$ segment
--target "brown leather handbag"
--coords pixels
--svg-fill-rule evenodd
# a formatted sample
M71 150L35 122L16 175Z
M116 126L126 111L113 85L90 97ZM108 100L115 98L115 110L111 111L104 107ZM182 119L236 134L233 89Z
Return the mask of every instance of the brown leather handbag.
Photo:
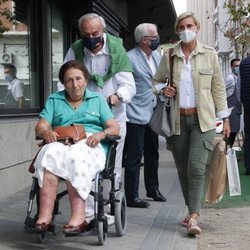
M86 132L83 125L79 125L73 124L69 126L60 126L56 127L53 129L58 135L57 141L69 146L78 142L81 140L86 138ZM43 146L47 143L43 140L40 144L39 142L38 145L40 148L36 155L32 161L29 167L29 172L33 173L35 172L34 163L38 154Z
M86 138L86 133L84 128L83 125L77 125L73 124L69 126L60 126L56 127L53 129L59 136L57 140L57 141L62 143L66 145L74 144L81 140Z

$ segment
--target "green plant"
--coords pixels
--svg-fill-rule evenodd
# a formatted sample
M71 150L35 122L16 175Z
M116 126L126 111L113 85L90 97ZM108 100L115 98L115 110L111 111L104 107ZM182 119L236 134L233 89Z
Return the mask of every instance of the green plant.
M246 49L247 44L250 40L250 5L249 1L239 0L226 0L223 7L228 10L228 12L230 15L229 19L227 23L228 25L224 35L226 37L231 41L234 46L235 50L237 56L240 55L244 57L247 47Z

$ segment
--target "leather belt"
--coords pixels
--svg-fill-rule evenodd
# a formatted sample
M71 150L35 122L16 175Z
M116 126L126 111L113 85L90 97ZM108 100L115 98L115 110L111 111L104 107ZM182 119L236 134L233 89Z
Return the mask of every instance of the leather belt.
M197 108L192 108L188 109L180 108L180 114L183 115L189 116L190 115L198 113L197 112Z

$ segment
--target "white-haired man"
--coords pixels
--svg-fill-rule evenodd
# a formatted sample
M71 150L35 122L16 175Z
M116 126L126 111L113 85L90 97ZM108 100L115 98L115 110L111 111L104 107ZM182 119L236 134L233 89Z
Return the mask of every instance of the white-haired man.
M137 26L134 32L135 40L138 45L127 53L133 69L136 87L136 93L131 102L127 106L127 115L129 120L127 123L127 133L125 141L125 147L123 165L125 168L125 192L127 200L127 205L131 207L145 208L149 206L148 202L139 198L139 186L140 164L143 153L144 153L144 176L146 191L146 195L154 200L163 202L166 201L165 197L159 192L158 169L159 162L158 143L158 135L154 133L148 125L153 112L153 109L156 103L156 99L152 91L152 79L160 62L160 53L156 50L160 43L160 41L156 25L151 23L144 23Z
M76 59L84 63L91 75L91 79L88 84L87 89L101 93L105 96L107 100L112 106L112 110L116 119L120 126L120 134L121 138L118 144L117 149L115 166L116 180L116 188L118 188L121 180L121 174L122 156L126 132L126 122L127 118L126 113L126 103L129 103L135 92L135 84L132 72L132 68L129 61L125 50L122 43L122 39L110 35L106 30L105 20L100 16L94 13L89 13L79 18L79 28L82 38L73 43L69 49L64 60L65 62ZM93 210L89 207L90 203L87 199L86 216L93 214ZM63 88L61 83L58 83L58 91Z

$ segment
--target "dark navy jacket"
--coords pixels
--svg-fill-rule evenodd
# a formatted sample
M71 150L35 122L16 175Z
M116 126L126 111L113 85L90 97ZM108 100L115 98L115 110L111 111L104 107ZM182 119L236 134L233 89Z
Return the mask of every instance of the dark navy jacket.
M242 61L240 65L240 75L241 93L241 100L243 104L250 104L250 56L249 56L243 60Z

